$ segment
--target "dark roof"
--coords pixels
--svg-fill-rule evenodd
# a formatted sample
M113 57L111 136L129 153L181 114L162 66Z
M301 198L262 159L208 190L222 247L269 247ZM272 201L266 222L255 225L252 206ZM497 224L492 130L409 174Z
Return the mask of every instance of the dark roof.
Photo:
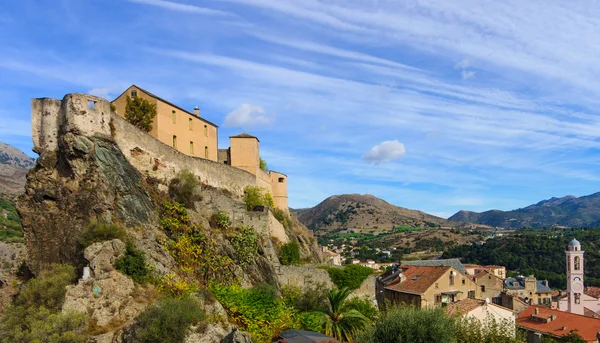
M466 271L460 260L456 259L441 259L437 260L426 260L408 261L402 262L402 265L409 266L448 266L452 267L458 271L462 273L466 273Z
M451 268L450 266L401 266L402 272L402 277L386 285L385 289L413 294L423 294Z
M506 287L510 290L525 290L525 278L521 277L514 278L510 277L505 279L505 283ZM552 289L548 286L544 284L545 281L540 280L536 280L536 293L551 293ZM517 285L513 285L516 281Z
M228 138L253 138L259 141L259 139L255 136L249 134L245 132L242 133L237 135L231 136Z
M279 342L284 343L341 343L334 339L320 333L300 330L295 330L293 329L284 331L279 334L280 337Z
M218 125L215 124L201 117L197 116L194 114L175 104L160 97L134 84L133 84L120 94L115 100L117 99L127 92L130 88L134 87L154 98L170 105L188 114L209 124L218 128Z

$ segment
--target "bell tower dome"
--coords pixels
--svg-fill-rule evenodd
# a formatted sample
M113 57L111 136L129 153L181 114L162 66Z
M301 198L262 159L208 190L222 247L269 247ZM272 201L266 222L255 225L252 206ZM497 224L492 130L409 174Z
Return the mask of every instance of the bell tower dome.
M584 287L584 251L582 251L580 242L575 239L573 239L568 245L566 253L567 277L567 301L568 305L567 312L578 314L584 315L584 308L582 298Z

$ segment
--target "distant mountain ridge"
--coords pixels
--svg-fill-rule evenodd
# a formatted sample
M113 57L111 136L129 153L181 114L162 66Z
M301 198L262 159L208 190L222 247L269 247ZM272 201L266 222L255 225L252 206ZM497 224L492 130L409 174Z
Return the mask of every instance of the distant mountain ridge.
M446 224L447 220L420 211L408 209L392 205L385 201L372 195L348 194L330 196L315 207L294 210L297 214L298 220L311 229L329 230L339 228L391 228L395 225L406 225L415 227L434 226Z
M600 192L598 192L587 196L577 197L570 195L558 198L554 197L523 208L510 211L492 210L478 213L477 212L461 210L452 216L447 220L462 222L487 225L491 226L509 228L520 228L527 227L538 228L555 226L578 227L600 227Z
M35 163L35 159L28 156L20 150L7 144L0 142L0 194L12 196L22 193L24 191L24 187L26 180L26 173Z

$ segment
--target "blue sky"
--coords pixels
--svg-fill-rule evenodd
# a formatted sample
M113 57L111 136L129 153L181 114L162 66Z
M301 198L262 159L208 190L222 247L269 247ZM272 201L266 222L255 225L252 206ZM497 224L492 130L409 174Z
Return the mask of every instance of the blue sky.
M328 196L343 193L370 193L397 205L447 217L459 210L515 209L554 196L591 194L600 190L600 6L598 1L519 0L515 1L337 0L86 0L9 0L0 9L0 140L31 153L30 97L61 97L70 92L90 93L112 99L133 83L189 109L199 105L203 116L220 125L220 144L225 147L229 135L245 131L261 137L261 153L272 169L289 174L290 207L314 206Z

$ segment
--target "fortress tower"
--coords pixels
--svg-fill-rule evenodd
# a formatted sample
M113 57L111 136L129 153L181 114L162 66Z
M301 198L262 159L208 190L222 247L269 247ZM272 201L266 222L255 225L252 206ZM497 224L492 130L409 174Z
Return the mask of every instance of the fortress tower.
M585 252L581 250L581 244L574 238L569 244L566 252L567 276L567 312L583 315L584 313L584 307L582 299L584 288L584 268L583 270L584 262L583 256Z

